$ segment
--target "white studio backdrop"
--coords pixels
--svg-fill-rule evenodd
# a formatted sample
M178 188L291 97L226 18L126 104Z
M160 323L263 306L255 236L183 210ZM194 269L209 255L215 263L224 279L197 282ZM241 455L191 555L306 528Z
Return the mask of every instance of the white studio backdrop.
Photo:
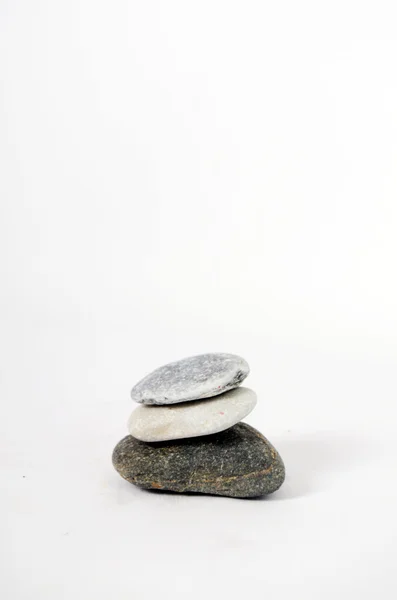
M5 600L95 600L269 597L273 598L394 600L397 592L394 571L397 554L396 484L397 198L397 6L391 1L245 1L46 1L0 0L0 304L1 564L0 593ZM288 478L279 492L264 502L144 493L123 481L110 465L111 449L126 433L126 421L133 407L128 392L137 380L162 363L207 351L233 352L246 357L252 369L247 384L258 392L258 407L247 420L271 439L285 460Z

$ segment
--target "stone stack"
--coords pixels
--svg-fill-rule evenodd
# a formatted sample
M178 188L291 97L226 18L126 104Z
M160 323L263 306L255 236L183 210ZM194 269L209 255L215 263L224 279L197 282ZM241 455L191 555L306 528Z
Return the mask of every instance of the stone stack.
M257 400L255 392L248 388L240 386L249 373L249 366L245 360L233 354L213 353L191 357L160 367L136 384L131 392L132 399L141 404L133 411L128 422L129 435L119 442L113 451L113 465L122 477L141 488L173 491L181 493L192 492L245 498L261 496L275 491L284 483L285 469L281 458L275 449L262 434L248 425L239 422L253 410Z

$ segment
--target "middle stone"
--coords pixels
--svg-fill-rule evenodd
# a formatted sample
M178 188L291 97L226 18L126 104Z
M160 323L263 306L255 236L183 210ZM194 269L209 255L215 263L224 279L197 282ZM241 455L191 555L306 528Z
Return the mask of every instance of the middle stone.
M155 442L207 435L225 430L239 422L251 412L256 405L257 397L254 391L244 387L240 387L209 399L193 401L186 403L175 404L171 406L140 406L133 411L128 422L128 429L130 434L139 440L146 442Z

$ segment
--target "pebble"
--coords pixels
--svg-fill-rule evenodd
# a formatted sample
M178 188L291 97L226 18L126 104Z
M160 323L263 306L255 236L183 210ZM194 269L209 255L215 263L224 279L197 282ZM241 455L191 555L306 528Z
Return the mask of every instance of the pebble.
M244 498L256 497L275 492L282 484L285 477L285 469L281 458L275 449L265 437L247 424L239 423L225 431L209 436L150 444L142 442L131 436L126 437L118 443L113 452L113 465L122 477L141 488L155 490L165 490L182 493L189 492Z
M139 406L132 413L128 422L128 429L130 434L141 441L150 442L155 442L207 435L222 431L238 423L252 411L256 404L257 398L255 392L246 387L240 387L210 399L194 401L194 402L176 404L172 406Z
M132 399L139 403L150 405L156 405L171 404L202 399L218 395L239 386L249 373L249 366L243 358L232 354L218 353L209 353L183 359L163 366L150 373L134 386L131 392Z

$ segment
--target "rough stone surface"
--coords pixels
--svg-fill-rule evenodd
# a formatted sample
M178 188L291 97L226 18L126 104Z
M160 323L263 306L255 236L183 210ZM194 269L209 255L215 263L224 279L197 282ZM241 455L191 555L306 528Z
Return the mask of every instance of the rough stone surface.
M281 458L273 446L258 431L246 424L240 423L228 430L209 436L149 444L138 440L131 436L126 437L118 443L113 452L113 465L122 477L141 488L157 490L167 490L181 493L192 492L244 498L256 497L275 492L282 484L285 477L285 469Z
M256 393L246 387L240 387L213 398L168 406L139 406L132 412L128 424L128 429L131 435L142 441L153 442L207 435L222 431L238 423L252 411L256 404Z
M171 404L207 398L223 393L240 385L249 373L249 366L245 360L236 355L220 353L212 353L189 357L176 362L170 363L157 369L145 377L132 388L131 395L132 399L139 403L150 405L157 404Z

